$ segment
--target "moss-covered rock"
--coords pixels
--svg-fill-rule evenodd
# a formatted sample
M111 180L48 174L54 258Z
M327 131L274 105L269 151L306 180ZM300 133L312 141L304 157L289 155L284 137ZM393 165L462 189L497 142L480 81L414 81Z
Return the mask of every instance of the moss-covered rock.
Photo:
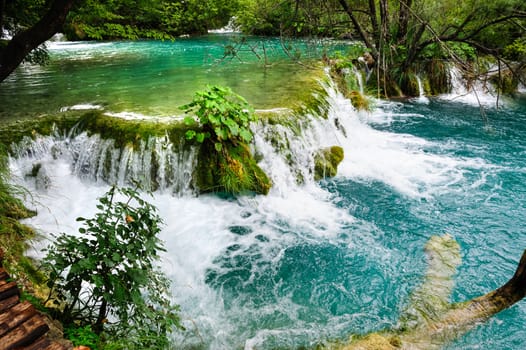
M46 135L50 135L56 132L63 134L70 131L79 121L86 112L87 111L68 111L70 112L59 113L55 115L46 115L30 120L17 121L12 123L0 124L0 143L7 147L13 143L18 143L25 136Z
M344 152L342 148L338 146L332 146L319 150L314 156L314 176L315 180L320 180L324 178L336 176L339 163L343 160L344 156Z
M34 267L31 260L27 257L24 254L28 246L27 241L35 237L35 233L33 229L19 222L20 219L28 218L35 215L35 212L25 207L20 198L24 194L24 190L8 183L9 176L7 164L7 155L4 148L0 146L0 248L4 253L3 263L7 270L26 284L25 282L40 282L41 275Z
M117 147L122 147L126 145L131 145L136 148L140 145L140 140L145 141L152 137L168 137L174 145L179 145L181 140L185 140L184 133L190 128L181 121L175 120L170 121L148 120L130 120L106 115L98 111L95 111L84 114L79 120L78 125L78 129L82 131L86 131L90 134L98 134L104 139L110 139L114 140Z
M511 95L517 92L519 81L517 77L509 70L503 70L500 75L498 74L491 76L490 81L502 94Z
M450 77L450 72L449 63L443 60L436 59L432 59L423 63L422 70L426 78L428 86L425 90L427 94L433 95L437 95L449 92L451 88Z
M205 142L201 146L198 157L198 163L193 176L198 191L203 193L212 192L225 192L233 194L237 194L249 192L254 192L260 194L268 194L272 184L269 178L257 164L248 147L244 144L235 145L226 141L223 145L223 149L219 152L215 149L213 142Z

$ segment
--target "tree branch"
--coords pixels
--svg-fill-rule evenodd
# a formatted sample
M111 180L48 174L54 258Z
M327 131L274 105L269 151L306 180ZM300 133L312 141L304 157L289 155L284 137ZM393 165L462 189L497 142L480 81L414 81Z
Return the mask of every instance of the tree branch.
M366 33L354 15L352 10L349 6L346 0L339 0L339 2L342 7L350 18L353 25L358 32L360 36L360 37L364 42L367 47L372 51L372 55L377 58L378 53L376 47L371 42L368 37Z
M75 0L54 0L47 13L33 26L17 34L0 53L0 82L2 82L24 59L32 50L36 48L44 42L49 39L62 28L67 15L72 7Z

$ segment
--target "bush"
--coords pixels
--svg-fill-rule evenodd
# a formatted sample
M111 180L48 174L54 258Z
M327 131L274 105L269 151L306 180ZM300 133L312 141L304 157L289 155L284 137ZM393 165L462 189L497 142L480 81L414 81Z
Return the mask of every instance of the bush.
M194 113L202 129L201 131L191 130L187 131L186 138L190 140L195 139L200 143L209 138L214 144L215 149L220 152L225 142L228 141L236 145L240 142L249 143L252 139L253 135L250 129L250 122L256 121L256 117L252 108L243 97L232 92L229 88L217 86L210 86L207 90L196 93L194 100L190 103L181 107L186 113L191 115L185 118L185 123L190 126L195 126L196 121L192 115Z
M169 282L154 264L159 260L158 254L163 248L157 236L160 230L161 220L154 206L141 199L135 189L112 187L99 201L97 207L99 211L93 219L78 218L85 226L79 229L80 236L73 236L62 233L48 249L43 264L49 272L50 295L57 297L55 303L64 307L59 318L67 326L74 324L85 326L89 325L95 334L100 335L106 332L110 337L125 339L128 343L144 347L165 348L168 344L168 334L175 328L180 327L177 306L171 304L169 297ZM126 201L119 201L117 197L124 197Z

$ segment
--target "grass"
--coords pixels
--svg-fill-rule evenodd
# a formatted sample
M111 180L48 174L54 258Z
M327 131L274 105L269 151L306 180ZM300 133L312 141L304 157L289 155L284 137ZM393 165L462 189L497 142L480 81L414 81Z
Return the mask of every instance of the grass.
M20 285L28 287L37 284L43 283L44 279L43 275L35 268L32 260L24 255L28 247L28 242L36 237L34 230L18 221L32 216L36 213L27 209L20 199L24 196L28 194L24 189L9 183L9 174L7 153L4 147L0 145L0 248L4 253L3 264L6 269L17 281Z

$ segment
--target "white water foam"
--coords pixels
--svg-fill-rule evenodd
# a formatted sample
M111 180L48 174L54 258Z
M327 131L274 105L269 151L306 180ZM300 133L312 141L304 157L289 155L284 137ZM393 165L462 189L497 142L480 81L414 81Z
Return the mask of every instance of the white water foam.
M60 112L63 112L71 110L103 110L104 108L103 106L95 104L85 103L83 104L78 104L70 106L67 106L60 108Z
M228 272L217 260L228 252L229 247L238 246L241 254L251 249L261 256L257 262L268 265L268 261L279 259L282 250L299 242L324 239L334 240L343 227L354 221L344 209L338 209L328 201L328 195L317 187L314 191L296 188L286 193L271 192L269 196L246 197L235 200L225 200L215 196L189 196L175 197L170 193L155 193L154 198L146 198L159 208L165 224L161 236L167 249L163 263L163 268L173 282L174 300L181 305L183 321L188 332L175 335L174 340L182 349L205 345L206 349L219 349L243 347L246 339L253 339L252 331L239 326L244 322L238 318L248 317L243 307L235 308L226 307L222 290L214 290L206 281L206 275L212 269ZM11 168L22 184L34 194L31 206L36 208L40 215L25 221L45 234L64 232L75 234L80 226L75 220L78 216L91 217L95 211L96 198L101 196L109 187L103 183L85 180L73 175L76 171L67 155L58 152L53 156L52 148L57 148L55 140L48 138L38 143L28 152L11 161ZM51 184L46 190L38 189L34 181L26 176L36 161L45 165ZM233 234L231 227L244 227L247 233ZM43 242L35 248L33 255L40 256L39 250L47 244ZM255 277L260 271L255 266L251 273ZM281 304L275 306L274 312L285 307ZM290 303L287 297L279 303ZM98 142L91 140L93 148ZM91 148L83 141L84 148Z
M389 123L395 118L408 118L423 117L415 114L403 114L396 111L397 103L377 103L378 108L371 113L365 112L357 113L349 101L334 89L329 89L329 120L336 121L346 130L346 135L336 131L333 137L344 148L345 157L339 168L339 175L362 181L378 181L389 185L402 194L417 198L428 197L442 189L463 181L465 172L470 168L477 168L489 166L480 159L466 159L437 154L436 150L449 146L438 144L407 134L401 134L378 130L369 125L372 121L376 123ZM326 135L327 139L332 136Z
M241 32L239 26L236 22L236 17L232 17L229 21L227 25L221 28L208 30L208 33L215 34L226 34L239 33Z
M478 106L479 105L487 107L495 106L497 102L497 94L489 82L484 82L480 80L476 80L468 86L459 68L453 67L450 70L450 79L452 87L451 93L441 95L440 98L445 100L464 103L466 104Z

